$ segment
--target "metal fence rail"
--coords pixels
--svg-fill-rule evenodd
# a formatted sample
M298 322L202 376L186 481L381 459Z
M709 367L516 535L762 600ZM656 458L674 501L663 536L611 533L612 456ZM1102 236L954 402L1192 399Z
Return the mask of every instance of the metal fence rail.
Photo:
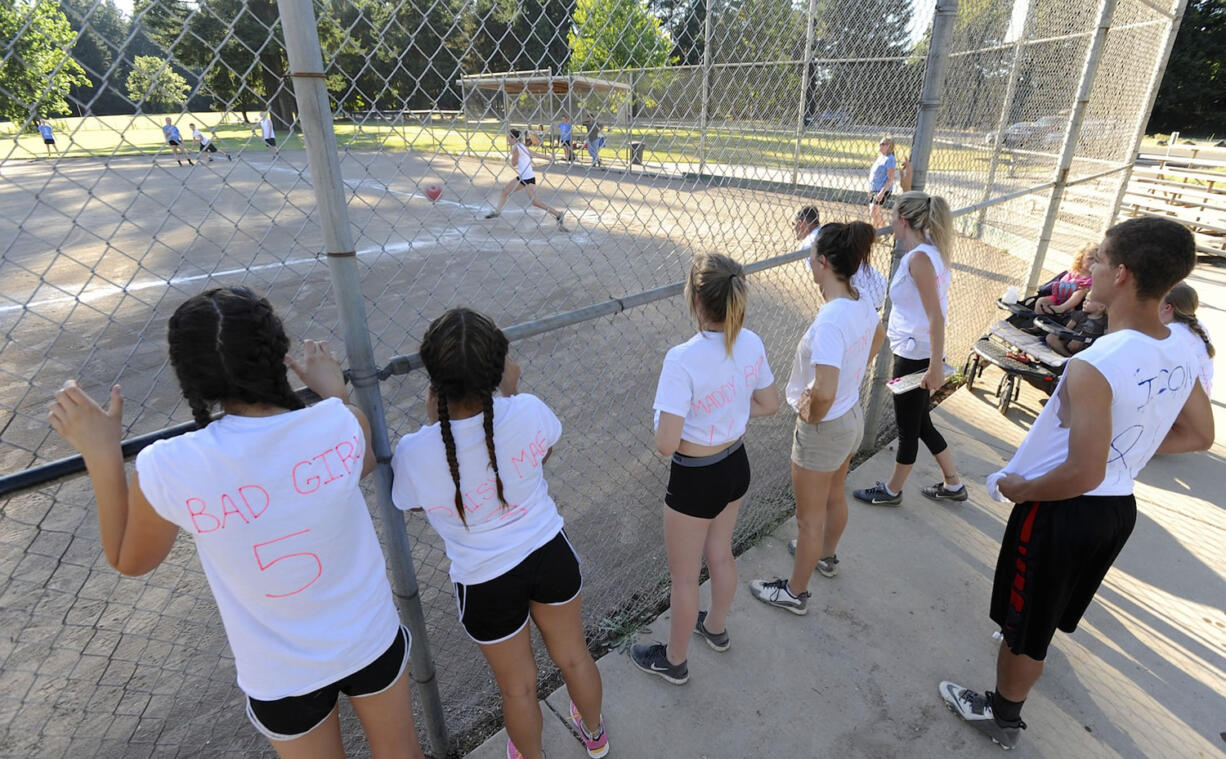
M17 756L271 756L267 743L245 724L225 635L191 543L180 539L165 563L145 578L119 578L102 559L90 487L43 418L51 392L71 377L96 396L121 381L128 401L124 435L133 446L187 429L190 415L167 368L165 319L184 298L212 286L243 284L269 297L294 338L330 338L341 351L383 460L397 438L422 424L425 383L415 351L426 323L451 305L475 305L506 327L524 371L523 388L544 398L564 422L563 440L550 464L550 486L585 563L585 625L592 645L608 645L667 600L667 572L658 521L666 469L651 447L650 402L663 352L691 332L679 282L694 252L727 251L753 271L747 326L762 335L776 375L786 375L797 340L820 304L790 223L799 205L815 204L824 220L867 219L867 172L885 135L914 169L912 181L959 209L947 352L955 364L996 315L991 296L1054 269L1112 222L1186 0L1009 0L910 2L895 0L665 4L572 2L477 3L299 0L138 0L129 14L106 0L16 0L1 7L0 120L0 388L0 753ZM415 706L424 746L439 757L497 724L500 703L489 671L456 622L442 545L421 519L391 509L387 464L366 485L402 614L414 629ZM791 512L787 413L750 425L754 482L735 537L740 546ZM482 219L509 178L504 134L511 126L538 133L552 162L537 167L541 197L568 212L565 233L513 196L500 219ZM872 395L870 440L888 434L893 421L882 396ZM366 752L354 717L342 709L347 751ZM192 158L174 155L161 129L169 116ZM871 259L885 273L895 260L886 229ZM564 114L573 123L574 162L565 159L558 126ZM187 124L195 124L218 152L199 152ZM264 143L259 111L276 131L275 148ZM46 117L56 142L47 146L35 127ZM595 156L580 147L590 134L605 139ZM590 19L616 6L617 22Z

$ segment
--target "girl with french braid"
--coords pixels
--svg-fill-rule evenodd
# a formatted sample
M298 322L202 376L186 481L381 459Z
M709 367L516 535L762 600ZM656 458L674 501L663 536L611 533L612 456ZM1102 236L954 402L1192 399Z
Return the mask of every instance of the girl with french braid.
M1213 373L1213 361L1216 352L1207 331L1196 315L1199 304L1198 292L1184 280L1175 285L1165 297L1161 306L1160 313L1163 323L1182 336L1192 345L1194 353L1198 356L1201 382L1207 394L1211 392Z
M535 621L551 658L559 666L571 697L570 717L590 757L603 757L609 750L601 716L602 688L600 675L586 645L581 618L581 577L578 558L563 529L563 521L549 493L542 469L561 433L561 421L538 397L516 392L520 369L509 357L508 339L488 317L466 308L449 310L430 324L418 350L430 379L425 408L428 424L399 441L392 462L394 503L403 510L420 510L444 541L461 624L488 660L502 695L508 759L542 757L542 719L536 693L537 673L528 620Z
M131 479L126 479L121 447L123 397L117 384L105 411L71 380L58 392L50 410L50 424L81 452L95 490L103 548L110 564L125 575L138 576L154 570L168 555L181 529L191 535L223 621L250 721L282 758L344 756L337 707L340 692L348 696L364 728L372 758L422 758L416 737L407 672L411 639L398 620L382 554L358 481L374 468L367 417L348 402L344 377L326 342L304 341L302 360L289 356L289 341L269 302L243 287L210 290L185 301L168 321L169 358L199 429L155 444L139 452ZM324 400L307 408L288 384L287 367Z

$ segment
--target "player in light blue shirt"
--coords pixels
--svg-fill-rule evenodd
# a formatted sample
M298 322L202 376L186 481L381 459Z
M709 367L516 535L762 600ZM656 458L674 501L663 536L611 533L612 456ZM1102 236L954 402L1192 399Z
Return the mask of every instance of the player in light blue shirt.
M171 117L166 117L164 126L162 128L167 144L170 146L179 166L182 166L182 159L187 159L189 166L194 164L182 145L182 139L178 127L173 124Z
M874 228L882 228L885 224L883 211L895 183L897 163L894 140L888 136L882 138L879 144L879 154L870 169L869 175L870 185L870 215Z
M48 156L52 156L52 149L55 145L55 141L52 128L44 118L38 125L38 130L45 144Z
M569 162L574 162L574 154L572 137L573 125L570 123L568 115L563 114L560 122L558 126L561 144L563 148L565 159Z

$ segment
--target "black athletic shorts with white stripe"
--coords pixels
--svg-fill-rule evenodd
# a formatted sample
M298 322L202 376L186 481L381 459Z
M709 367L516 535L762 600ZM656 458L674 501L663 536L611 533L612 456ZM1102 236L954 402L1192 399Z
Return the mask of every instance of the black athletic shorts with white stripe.
M990 616L999 625L1010 651L1043 661L1056 629L1072 634L1132 531L1136 520L1136 498L1129 496L1083 496L1056 502L1015 504L1005 530L995 571Z
M578 596L583 585L577 554L562 530L551 540L531 553L516 566L492 580L472 585L455 584L457 606L461 623L468 635L478 644L493 644L509 639L521 631L529 623L531 602L555 606L565 605Z

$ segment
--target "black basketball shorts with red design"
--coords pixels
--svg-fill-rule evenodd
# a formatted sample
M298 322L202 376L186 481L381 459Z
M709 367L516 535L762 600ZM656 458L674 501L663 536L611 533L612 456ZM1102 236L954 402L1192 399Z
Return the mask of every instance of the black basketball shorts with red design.
M1005 643L1014 654L1022 654L1043 661L1056 630L1073 633L1106 575L1133 530L1136 519L1135 497L1131 496L1081 496L1062 501L1015 504L1006 527L996 567L990 610L991 617L1001 628Z

